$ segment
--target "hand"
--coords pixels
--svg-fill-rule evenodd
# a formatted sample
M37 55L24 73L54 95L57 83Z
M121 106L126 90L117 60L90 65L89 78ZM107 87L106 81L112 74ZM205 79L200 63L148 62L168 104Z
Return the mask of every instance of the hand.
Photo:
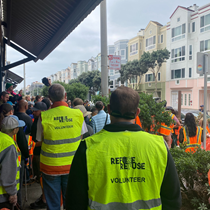
M13 206L15 206L17 202L17 195L16 194L14 195L10 195L9 197L9 201L12 205L13 203Z

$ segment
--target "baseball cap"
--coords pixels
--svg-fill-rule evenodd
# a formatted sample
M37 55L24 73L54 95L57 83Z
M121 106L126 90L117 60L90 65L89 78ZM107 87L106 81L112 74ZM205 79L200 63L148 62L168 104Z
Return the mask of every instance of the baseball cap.
M39 111L39 110L43 111L47 110L47 105L43 102L38 102L34 105L35 106L30 109L33 111Z
M2 127L4 127L6 129L13 129L18 127L22 127L25 126L25 122L21 120L20 121L18 117L14 115L12 115L5 117L2 121Z
M11 102L12 101L7 101L7 104L11 104L9 105L14 106L16 105Z
M78 105L73 108L74 109L80 109L80 111L82 111L84 117L88 116L89 115L93 113L91 112L86 110L86 108L82 105Z

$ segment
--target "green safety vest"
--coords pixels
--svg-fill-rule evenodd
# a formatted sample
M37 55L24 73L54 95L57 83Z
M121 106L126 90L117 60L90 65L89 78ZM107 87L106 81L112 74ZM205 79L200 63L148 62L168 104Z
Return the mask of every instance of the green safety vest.
M16 152L17 150L17 148L13 139L8 135L1 132L0 133L0 153L12 145L16 148ZM17 159L16 164L17 162L17 169L16 180L17 186L16 184L17 191L19 190L20 186L19 187L20 171L20 167L18 159L18 155L17 154ZM0 195L6 195L7 193L3 186L2 186L0 182Z
M88 184L89 188L88 192L89 202L88 210L114 210L143 209L162 210L162 205L160 195L161 187L167 164L167 157L168 153L163 137L147 133L142 131L136 132L125 131L121 132L110 132L103 130L98 133L85 139L87 147L86 155L87 161Z
M70 169L71 164L75 153L80 143L82 126L84 120L82 112L78 109L71 109L67 107L63 106L60 106L41 113L42 124L43 128L44 139L42 143L41 149L40 160L40 170L47 174L68 174Z

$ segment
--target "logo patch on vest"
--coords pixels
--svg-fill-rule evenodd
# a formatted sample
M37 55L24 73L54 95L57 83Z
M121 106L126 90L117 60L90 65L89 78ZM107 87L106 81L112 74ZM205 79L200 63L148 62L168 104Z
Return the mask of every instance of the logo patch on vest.
M133 169L144 170L145 168L145 163L136 162L135 157L118 157L116 158L111 158L111 165L119 165L121 171L122 170L128 170Z
M68 116L62 116L58 117L54 117L54 121L59 121L60 123L65 122L72 122L72 118L68 118Z

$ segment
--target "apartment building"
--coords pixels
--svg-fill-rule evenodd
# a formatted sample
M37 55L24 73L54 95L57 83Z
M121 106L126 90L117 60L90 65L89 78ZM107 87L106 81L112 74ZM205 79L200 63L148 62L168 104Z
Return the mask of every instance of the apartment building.
M109 45L108 48L108 55L120 55L121 57L121 64L126 64L128 60L128 39L122 39L124 40L119 40L114 43L114 45ZM109 89L112 91L114 91L117 87L121 85L119 81L118 83L118 79L120 76L120 74L118 70L109 69L110 82Z
M77 63L72 63L70 68L70 72L71 78L69 79L76 79L77 77Z
M129 40L128 47L129 50L128 55L128 61L132 61L136 59L139 60L144 52L150 52L155 51L166 48L166 35L167 27L155 21L150 21L146 28L142 29L138 32L137 36ZM130 80L128 86L129 86L134 88L141 92L144 92L150 94L154 94L155 88L155 78L153 73L150 69L146 74L136 80ZM159 73L158 74L158 81L157 85L158 95L162 100L165 99L165 92L166 70L166 64L164 63L161 68ZM138 88L138 86L139 82L140 84Z
M202 75L197 74L196 70L197 66L197 52L210 52L210 3L200 7L195 4L187 8L178 6L170 18L171 19L167 26L167 47L171 52L171 56L167 64L166 101L167 99L168 104L176 108L178 107L178 91L182 91L182 101L181 99L182 108L191 109L199 109L200 105L202 105L204 100L204 79ZM208 88L207 109L210 110L210 84L208 81ZM208 80L210 81L210 77Z

